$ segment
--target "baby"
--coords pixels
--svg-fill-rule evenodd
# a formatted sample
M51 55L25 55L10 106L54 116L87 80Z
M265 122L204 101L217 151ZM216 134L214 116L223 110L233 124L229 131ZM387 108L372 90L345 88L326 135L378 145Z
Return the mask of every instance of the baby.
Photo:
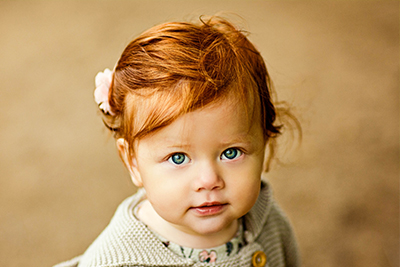
M77 266L82 267L121 266L300 266L295 238L288 221L273 199L270 187L261 177L272 155L267 155L266 150L280 133L280 126L275 125L276 112L270 96L270 83L265 64L260 54L244 34L227 21L217 16L196 24L175 22L159 25L143 33L126 47L113 71L107 69L96 76L95 98L103 115L104 124L113 132L120 156L139 190L120 205L110 223L83 255L57 266Z

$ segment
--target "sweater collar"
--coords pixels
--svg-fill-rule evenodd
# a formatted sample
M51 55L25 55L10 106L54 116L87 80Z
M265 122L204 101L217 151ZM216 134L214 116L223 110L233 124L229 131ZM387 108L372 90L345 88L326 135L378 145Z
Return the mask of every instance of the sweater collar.
M254 242L254 240L258 238L265 224L271 209L272 205L272 192L269 185L266 181L262 181L260 193L257 200L255 204L249 212L244 216L245 221L245 237L248 243Z

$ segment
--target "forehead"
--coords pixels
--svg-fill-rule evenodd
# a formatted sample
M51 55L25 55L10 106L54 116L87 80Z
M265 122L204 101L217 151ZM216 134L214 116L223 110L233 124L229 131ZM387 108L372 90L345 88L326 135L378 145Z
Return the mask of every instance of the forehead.
M236 101L232 101L226 100L216 102L191 112L181 115L169 125L162 128L144 139L155 141L163 145L168 144L177 144L181 143L183 146L187 143L196 142L206 144L210 144L212 140L216 141L221 145L230 143L241 142L250 142L254 139L259 139L262 135L261 123L245 105Z

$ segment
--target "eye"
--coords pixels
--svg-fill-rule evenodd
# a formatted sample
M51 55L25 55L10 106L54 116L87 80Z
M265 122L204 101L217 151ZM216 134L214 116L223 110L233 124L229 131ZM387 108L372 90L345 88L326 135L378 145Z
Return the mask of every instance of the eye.
M236 158L242 155L242 151L236 148L229 148L222 153L221 158L221 159L226 160L231 160Z
M174 154L168 158L168 161L173 164L176 165L181 165L189 162L189 159L185 154L181 153L176 153Z

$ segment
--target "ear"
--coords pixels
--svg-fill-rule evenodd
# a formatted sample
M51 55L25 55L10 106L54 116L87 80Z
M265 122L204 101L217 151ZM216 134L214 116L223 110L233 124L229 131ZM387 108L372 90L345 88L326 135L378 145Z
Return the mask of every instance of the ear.
M143 186L142 179L140 173L138 169L137 162L136 158L131 156L129 150L129 146L125 139L121 138L120 138L116 140L116 145L118 149L120 156L128 170L130 174L132 182L138 187L142 187Z

